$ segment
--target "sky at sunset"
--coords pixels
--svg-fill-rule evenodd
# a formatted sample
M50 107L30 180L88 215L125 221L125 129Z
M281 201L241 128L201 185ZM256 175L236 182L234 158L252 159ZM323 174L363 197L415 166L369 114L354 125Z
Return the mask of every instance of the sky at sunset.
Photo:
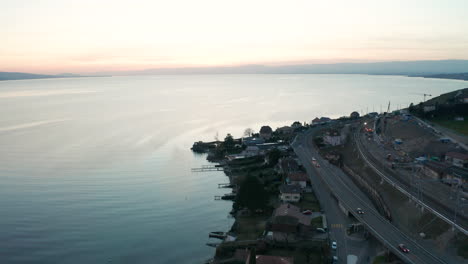
M166 67L209 66L251 64L278 64L410 60L468 59L468 0L405 0L379 1L373 0L313 1L238 0L234 1L212 0L183 1L101 0L2 0L0 11L0 71L14 71L40 73L60 73L64 72L87 73L106 71L119 71Z

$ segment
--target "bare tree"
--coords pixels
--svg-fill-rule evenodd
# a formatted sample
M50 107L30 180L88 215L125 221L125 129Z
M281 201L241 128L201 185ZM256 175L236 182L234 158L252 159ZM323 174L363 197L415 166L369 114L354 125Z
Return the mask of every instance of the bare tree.
M249 136L249 137L254 133L253 129L249 128L246 128L244 131L244 136Z

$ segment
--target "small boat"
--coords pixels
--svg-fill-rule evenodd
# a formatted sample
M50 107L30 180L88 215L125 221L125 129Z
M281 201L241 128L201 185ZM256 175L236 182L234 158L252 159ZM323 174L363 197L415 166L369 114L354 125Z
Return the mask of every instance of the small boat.
M217 232L211 232L209 233L209 237L212 238L225 239L227 235L225 232L215 231Z

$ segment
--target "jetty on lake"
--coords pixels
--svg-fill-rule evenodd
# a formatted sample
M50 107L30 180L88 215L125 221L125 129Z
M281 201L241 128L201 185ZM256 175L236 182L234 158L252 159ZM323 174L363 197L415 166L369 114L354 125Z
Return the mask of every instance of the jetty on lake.
M200 168L192 168L191 171L194 172L199 172L216 171L224 171L224 167L221 165L204 165Z

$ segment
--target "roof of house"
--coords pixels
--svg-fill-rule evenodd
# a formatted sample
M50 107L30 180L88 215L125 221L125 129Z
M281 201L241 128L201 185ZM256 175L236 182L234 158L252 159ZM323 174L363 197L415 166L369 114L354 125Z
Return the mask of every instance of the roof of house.
M234 259L242 261L246 261L246 260L249 255L249 250L247 249L236 249L234 256Z
M312 120L313 124L314 123L322 121L317 117Z
M299 165L295 159L288 157L284 158L282 158L280 162L280 166L282 170L296 171L299 169Z
M282 126L284 127L280 127L276 129L276 131L281 132L290 132L294 131L294 128L293 128L289 126Z
M272 128L269 126L262 126L259 132L259 133L264 134L269 134L273 132Z
M468 160L468 154L461 153L457 152L448 152L447 154L446 152L446 156L453 158L464 160Z
M308 177L306 173L301 172L298 172L294 173L290 173L288 176L289 180L292 181L308 181L309 178Z
M273 214L273 218L276 218L282 216L289 216L297 219L299 223L303 224L304 225L310 225L310 218L307 216L301 213L299 207L287 203L283 203L285 204L281 204L278 208L276 208Z
M293 194L297 193L301 193L302 191L300 186L298 185L283 185L279 187L281 193L293 193Z
M256 255L256 264L294 264L294 259L291 257L274 256L260 255ZM247 264L249 260L249 257L246 262Z

